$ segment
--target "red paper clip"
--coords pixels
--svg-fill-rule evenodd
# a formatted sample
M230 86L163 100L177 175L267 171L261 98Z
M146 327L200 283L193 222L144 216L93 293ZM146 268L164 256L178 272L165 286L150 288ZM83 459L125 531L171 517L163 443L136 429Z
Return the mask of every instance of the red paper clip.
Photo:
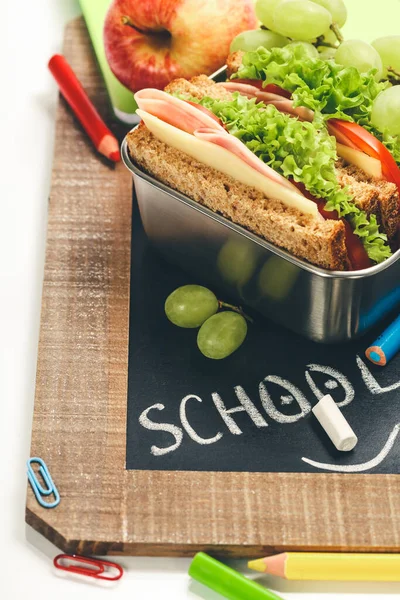
M92 558L75 555L60 554L55 557L53 561L54 566L58 569L102 580L113 581L119 580L123 574L123 570L121 566L115 563ZM81 566L73 563L80 563L87 566ZM113 570L118 572L113 574Z

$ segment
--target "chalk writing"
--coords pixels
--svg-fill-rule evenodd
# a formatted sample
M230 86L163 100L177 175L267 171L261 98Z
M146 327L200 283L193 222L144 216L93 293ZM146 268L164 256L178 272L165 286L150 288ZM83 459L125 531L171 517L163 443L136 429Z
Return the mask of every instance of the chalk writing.
M192 399L198 401L196 402L202 403L202 399L195 395L188 395L182 399L180 406L180 419L183 427L191 439L201 445L205 445L214 443L218 441L224 435L219 431L214 437L210 438L204 438L198 435L189 423L186 413L186 405L188 401Z
M222 418L226 424L230 432L235 435L239 435L243 433L232 417L229 415L245 411L250 417L257 427L267 427L268 424L241 386L236 386L234 389L236 395L241 405L230 409L227 409L220 396L218 393L213 393L212 398L215 405Z
M353 387L345 375L332 367L315 364L306 365L310 371L323 373L334 379L326 382L325 385L328 389L333 389L339 385L335 381L335 378L341 385L345 392L345 399L337 404L340 407L348 405L354 398L355 393ZM307 382L318 400L319 400L326 394L318 388L309 372L306 372L305 375Z
M229 433L235 436L242 435L243 431L233 416L242 412L248 416L250 423L258 428L267 428L269 424L267 419L287 426L307 417L311 411L312 403L298 387L288 380L276 375L268 375L258 384L259 400L265 415L263 415L242 386L236 385L233 390L239 404L229 409L218 392L211 392L212 403L205 406L201 397L191 393L182 398L179 407L179 416L180 424L154 422L150 416L152 411L164 411L165 405L157 403L144 410L139 417L139 424L147 430L171 435L174 441L169 445L152 445L150 451L153 456L160 456L176 451L182 444L185 434L194 442L202 446L215 444L224 436ZM335 390L340 387L344 393L344 399L336 403L340 408L348 405L355 399L355 389L345 374L329 366L309 363L304 372L305 380L313 396L319 401L325 394L325 390ZM359 464L343 465L319 462L307 457L298 458L316 469L341 472L360 472L372 469L381 463L391 451L400 431L400 422L393 429L382 449L373 459ZM210 406L219 418L216 422L212 437L204 437L191 425L190 408L193 402L202 405L202 410L210 410ZM374 395L385 394L400 388L400 380L387 386L382 387L360 356L356 356L355 361L367 390ZM326 375L326 380L317 385L315 378L316 373ZM290 406L291 413L296 410L295 414L286 414L283 409Z
M151 406L141 413L139 420L140 424L147 429L155 431L164 431L173 435L175 439L175 443L165 448L160 448L155 445L151 446L151 453L155 456L159 456L164 455L177 449L182 442L183 437L183 433L181 429L173 424L165 423L157 423L150 420L147 415L152 410L165 410L165 405L158 403Z
M363 381L371 393L376 395L389 392L400 388L400 381L397 382L389 386L381 387L364 362L358 355L356 358L357 364L360 369Z
M268 415L278 423L294 423L308 414L311 410L311 405L300 390L294 385L287 380L276 376L270 375L265 378L264 381L259 384L259 389L260 399L264 409ZM269 382L284 388L294 400L296 400L300 408L300 412L293 415L286 415L277 409L265 384Z

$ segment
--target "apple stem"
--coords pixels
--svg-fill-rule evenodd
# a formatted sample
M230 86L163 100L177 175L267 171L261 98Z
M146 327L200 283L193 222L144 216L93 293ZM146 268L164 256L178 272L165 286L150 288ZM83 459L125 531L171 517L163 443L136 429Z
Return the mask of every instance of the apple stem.
M344 40L343 36L338 26L334 21L330 27L330 28L336 36L339 43L342 43Z
M149 35L151 32L144 30L141 29L134 25L134 24L130 18L131 17L126 16L122 16L121 19L122 24L125 25L126 25L132 28L138 32L147 35Z

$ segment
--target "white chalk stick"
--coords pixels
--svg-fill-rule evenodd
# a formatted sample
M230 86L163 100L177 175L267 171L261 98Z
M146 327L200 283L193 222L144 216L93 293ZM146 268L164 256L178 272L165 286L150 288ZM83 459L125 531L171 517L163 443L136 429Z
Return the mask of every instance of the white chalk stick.
M313 407L312 411L337 449L341 451L350 451L356 446L358 439L354 432L345 418L339 408L330 395L326 395Z

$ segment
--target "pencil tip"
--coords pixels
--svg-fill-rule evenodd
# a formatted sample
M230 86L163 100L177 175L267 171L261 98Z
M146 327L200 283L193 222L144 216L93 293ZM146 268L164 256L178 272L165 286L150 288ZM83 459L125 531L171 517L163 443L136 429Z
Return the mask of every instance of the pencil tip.
M260 572L264 572L266 571L266 567L265 563L263 559L256 559L258 560L253 560L248 562L248 568L252 570Z
M121 156L119 150L116 151L112 152L111 152L109 156L109 157L112 161L117 162L121 160Z

